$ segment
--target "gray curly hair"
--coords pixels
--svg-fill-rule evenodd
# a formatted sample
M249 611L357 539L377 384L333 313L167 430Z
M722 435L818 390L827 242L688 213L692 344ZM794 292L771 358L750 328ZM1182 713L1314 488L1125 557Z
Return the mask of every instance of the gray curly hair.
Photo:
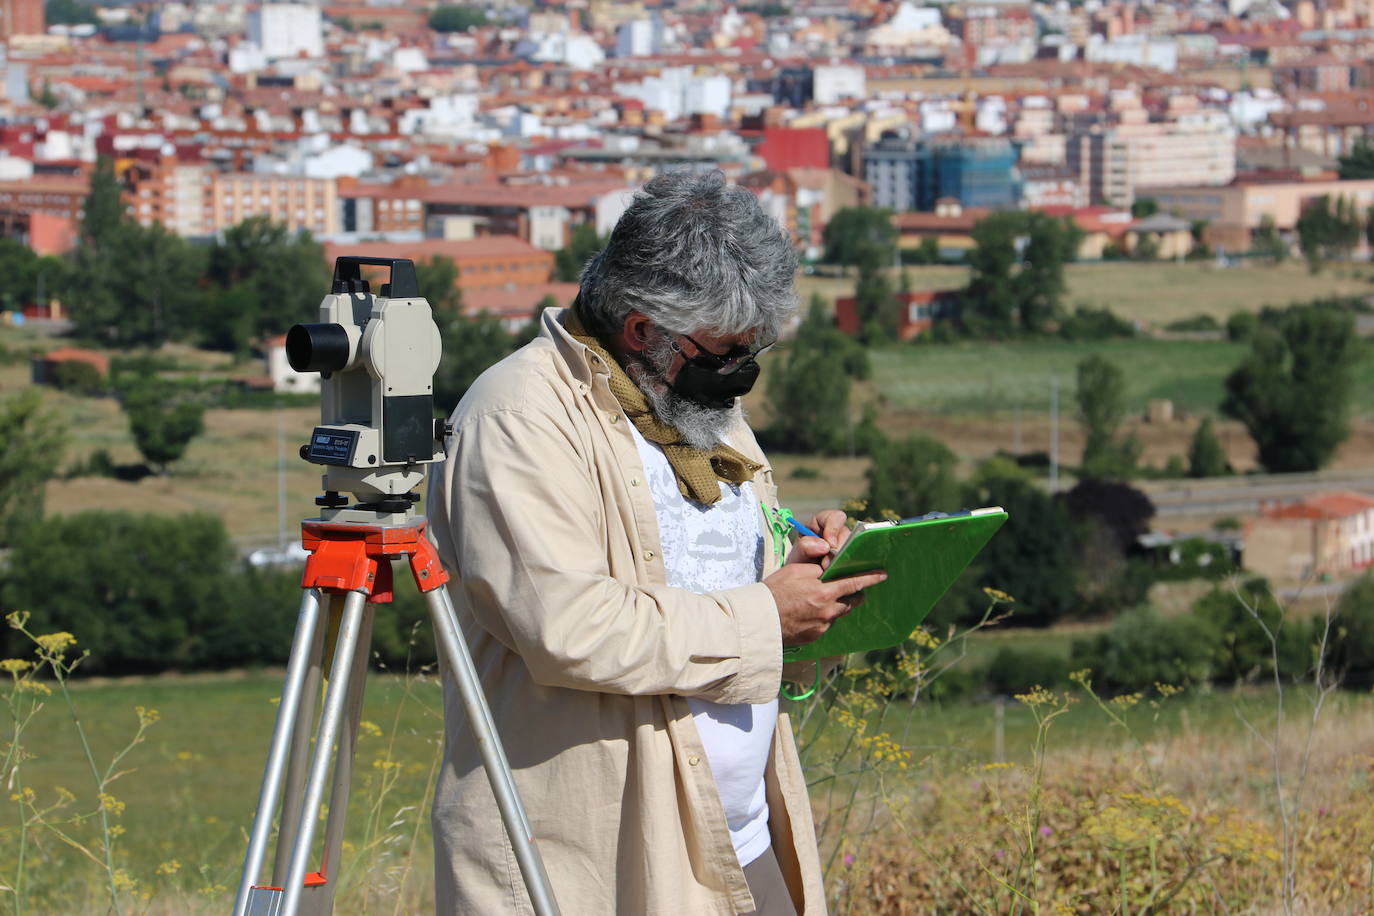
M584 318L594 333L604 334L618 332L630 310L641 312L667 331L684 335L704 330L728 336L753 331L761 338L775 339L785 321L798 308L794 282L797 259L787 236L748 190L727 184L723 173L680 170L660 174L645 184L617 223L604 249L588 262L582 273L579 297Z

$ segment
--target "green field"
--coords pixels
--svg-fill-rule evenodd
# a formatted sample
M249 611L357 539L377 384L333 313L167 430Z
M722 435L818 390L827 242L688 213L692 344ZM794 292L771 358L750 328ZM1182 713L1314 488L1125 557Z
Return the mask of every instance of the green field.
M177 913L222 911L236 885L281 683L275 674L77 684L72 693L101 765L135 730L134 706L155 707L161 718L122 764L127 771L109 790L125 807L115 822L126 831L116 841L116 863L133 883L130 900L150 894L134 911ZM419 912L432 906L428 810L442 734L440 693L433 679L372 675L363 718L374 724L360 741L340 912ZM951 779L995 761L999 741L1009 762L1028 764L1036 732L1035 716L1020 703L942 705L899 701L872 715L872 731L886 731L920 763L910 771L888 773L885 792L917 793L917 785ZM1261 745L1240 718L1264 725L1274 712L1271 691L1191 693L1124 711L1131 734L1114 725L1089 702L1078 702L1055 724L1050 745L1068 766L1075 755L1203 736L1260 754ZM95 809L94 792L82 751L60 697L53 696L21 737L32 754L10 792L32 787L40 805L55 799L60 785L77 797L68 807L49 815L56 821ZM42 827L30 828L25 876L30 897L28 912L102 912L105 881L98 867ZM17 807L9 802L0 816L0 882L15 886L18 852ZM1324 713L1330 722L1367 721L1374 710L1374 696L1339 693ZM98 839L93 821L61 828L88 846ZM806 752L822 766L834 734ZM813 790L815 802L826 811L836 798L827 790Z
M1202 313L1222 322L1235 311L1257 312L1266 306L1283 306L1329 296L1368 295L1374 292L1369 269L1363 266L1334 265L1313 276L1302 262L1294 260L1276 266L1246 263L1220 270L1211 261L1142 263L1130 262L1073 263L1066 266L1067 291L1062 301L1069 308L1081 305L1109 309L1119 316L1155 328ZM956 266L906 267L913 289L960 288L967 283L968 269ZM816 291L829 300L853 294L854 276L842 278L803 275L797 284L804 302ZM894 287L898 273L892 272Z

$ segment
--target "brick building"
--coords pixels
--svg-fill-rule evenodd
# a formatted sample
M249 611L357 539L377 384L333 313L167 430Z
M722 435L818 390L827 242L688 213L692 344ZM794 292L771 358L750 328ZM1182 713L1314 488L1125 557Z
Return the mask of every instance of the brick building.
M903 307L898 319L897 335L900 340L907 341L932 328L936 319L957 317L961 301L961 291L956 289L914 291L895 295ZM856 296L838 298L835 304L837 329L852 336L858 336L862 329L862 322L858 310Z
M0 0L0 42L15 36L43 35L46 31L44 0Z
M513 236L491 236L464 240L430 239L412 242L371 242L344 244L327 244L324 251L330 264L339 256L359 256L405 258L421 262L437 257L447 257L453 261L457 269L456 285L465 295L475 291L542 287L550 283L554 267L554 254Z

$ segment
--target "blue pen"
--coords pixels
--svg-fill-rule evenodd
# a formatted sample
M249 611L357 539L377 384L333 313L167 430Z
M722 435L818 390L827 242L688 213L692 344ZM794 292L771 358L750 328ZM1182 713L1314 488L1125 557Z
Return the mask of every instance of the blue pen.
M819 538L825 540L820 535L798 521L789 514L786 516L786 520L800 535L805 536ZM836 552L833 546L829 550L829 555L834 556Z

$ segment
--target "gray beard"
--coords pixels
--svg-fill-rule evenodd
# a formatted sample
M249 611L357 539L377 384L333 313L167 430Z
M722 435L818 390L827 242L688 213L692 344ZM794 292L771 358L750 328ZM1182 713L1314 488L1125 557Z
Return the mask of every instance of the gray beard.
M679 432L684 443L695 449L708 450L725 441L725 434L733 423L743 415L740 398L730 408L709 408L671 391L665 377L675 355L665 338L647 346L638 357L632 357L624 369L645 396L655 418Z

